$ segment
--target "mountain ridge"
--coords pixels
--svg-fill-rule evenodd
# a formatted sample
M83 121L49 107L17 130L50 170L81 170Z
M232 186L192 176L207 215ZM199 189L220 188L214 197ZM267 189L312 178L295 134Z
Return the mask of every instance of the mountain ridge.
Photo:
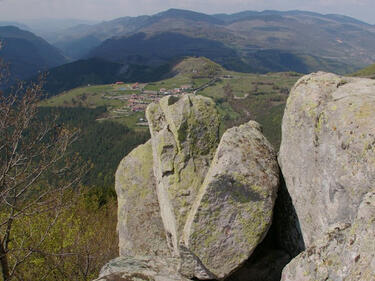
M44 71L50 68L66 63L67 61L57 48L49 44L48 42L29 31L23 30L14 26L0 26L0 39L2 42L2 48L0 51L0 55L5 62L9 64L10 70L10 77L9 85L19 79L23 80L28 78L40 71Z
M171 9L152 15L146 15L135 17L124 17L88 26L81 26L77 29L73 28L59 34L58 39L54 44L62 49L73 58L85 58L97 48L102 48L104 43L108 45L107 40L126 38L142 33L152 36L162 33L176 32L192 38L203 38L220 42L238 53L239 60L246 61L247 56L255 51L274 50L318 57L322 59L328 59L343 63L358 69L375 61L375 55L372 50L375 46L375 26L344 15L329 14L325 15L313 12L295 10L291 11L278 11L266 10L261 12L247 11L231 14L216 14L212 15L186 10ZM332 69L321 69L328 71Z

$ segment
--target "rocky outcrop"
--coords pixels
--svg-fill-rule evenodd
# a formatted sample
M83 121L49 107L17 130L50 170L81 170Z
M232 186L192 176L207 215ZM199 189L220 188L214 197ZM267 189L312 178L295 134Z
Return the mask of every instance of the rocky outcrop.
M207 269L220 279L226 277L240 265L247 260L258 244L263 240L271 223L274 203L278 186L278 168L273 150L268 142L262 134L258 123L251 121L244 125L230 129L223 135L210 168L189 215L184 229L183 244L200 259Z
M128 154L121 162L117 170L115 178L116 182L115 186L118 200L118 218L119 248L120 256L146 256L150 255L165 256L170 256L170 252L168 246L162 220L160 214L160 207L157 199L155 178L153 172L153 163L151 143L150 141L145 144L138 147Z
M375 280L375 196L375 192L370 192L364 198L357 212L357 216L352 223L339 223L334 226L321 238L316 241L304 252L287 265L283 271L282 281L322 281L327 280L338 281L342 280L351 281L364 281Z
M282 141L279 157L279 161L301 228L302 233L307 249L290 262L283 271L282 281L357 280L375 280L375 187L374 183L375 177L375 80L342 77L325 73L315 73L301 78L294 87L288 100L282 126Z
M153 155L154 173L156 180L156 188L161 209L161 214L168 240L172 253L176 255L180 253L178 243L181 237L186 218L197 195L199 189L204 179L216 149L219 142L219 120L215 105L211 99L200 96L186 96L179 99L172 96L161 99L160 104L152 104L147 108L146 115L149 122Z
M314 73L301 78L293 88L287 103L282 126L282 142L279 155L279 162L283 173L279 190L279 169L274 151L262 134L260 125L253 121L226 131L219 142L219 119L213 102L205 97L189 95L179 98L167 97L147 108L147 115L152 139L133 151L122 160L116 174L116 189L119 205L120 258L113 260L102 269L100 281L119 280L183 281L196 278L202 280L227 278L231 281L280 281L281 269L294 258L284 269L281 277L283 281L364 280L375 280L375 80L344 77L325 73Z
M257 246L264 238L271 224L279 181L279 170L276 159L276 155L271 146L262 134L260 125L253 121L227 131L219 142L219 116L212 100L201 96L187 95L180 98L170 97L163 98L159 104L153 104L148 107L146 114L150 127L151 141L137 148L122 160L116 174L116 189L119 204L118 225L120 244L120 257L103 268L100 280L132 280L136 278L151 280L161 280L168 276L169 280L182 280L186 278L213 279L223 279L241 266L251 255Z
M301 78L294 87L288 99L282 126L282 141L279 156L279 161L283 175L301 226L302 233L306 247L310 247L317 238L332 226L338 223L351 223L357 215L359 206L365 194L374 189L375 175L375 80L343 77L325 73L315 73Z

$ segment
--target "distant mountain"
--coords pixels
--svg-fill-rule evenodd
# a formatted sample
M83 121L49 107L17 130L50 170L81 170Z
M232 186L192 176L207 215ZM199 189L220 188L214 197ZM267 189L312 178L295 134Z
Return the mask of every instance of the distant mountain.
M223 61L227 58L235 60L237 56L235 50L231 49L220 42L203 38L195 38L184 35L180 33L165 32L149 36L144 33L138 33L128 37L111 38L107 40L89 54L88 57L97 57L116 62L152 65L156 65L167 62L172 59L184 56L204 56L212 59L216 58Z
M25 31L13 26L0 27L0 38L3 47L0 51L0 57L9 64L11 77L10 78L9 85L18 79L26 79L34 75L39 71L44 71L52 67L66 63L66 59L59 50L49 44L41 38L28 31Z
M89 20L71 19L45 19L35 19L25 20L24 23L30 28L26 29L43 38L50 43L56 42L58 39L58 34L73 27L76 28L81 25L86 26L84 25L90 26L99 23L100 21Z
M102 42L101 40L92 35L88 35L88 36L69 41L67 42L63 41L55 44L56 47L63 51L66 56L72 60L85 57L88 53L92 51L92 49L99 46Z
M24 30L28 30L29 32L30 28L30 27L22 23L11 21L0 21L0 26L14 26Z
M119 18L109 21L105 21L94 25L82 24L57 32L54 37L49 37L49 41L53 40L54 45L62 48L62 50L68 53L73 53L70 49L75 49L77 46L76 42L85 38L92 42L94 37L95 39L101 42L112 37L128 35L134 33L140 32L144 28L154 25L168 18L179 20L185 20L196 22L204 22L208 24L220 24L221 21L211 16L201 13L200 13L184 10L172 9L159 13L152 16L125 17ZM94 47L99 45L92 44Z
M183 55L194 55L205 56L211 43L217 52L218 47L231 55L220 61L215 54L208 57L234 70L262 72L280 70L291 70L307 72L318 70L326 70L342 73L353 71L367 65L375 60L375 26L341 15L324 15L317 13L301 11L265 11L261 12L247 11L230 15L225 14L211 15L184 10L171 9L167 11L150 16L126 17L93 25L80 25L61 32L56 37L55 45L62 49L65 53L73 58L86 58L98 55L99 57L120 63L128 63L130 56L141 61L147 61L152 54L148 51L152 48L140 48L137 52L131 51L131 55L124 53L138 43L147 44L155 43L157 39L162 41L157 44L159 50L155 50L156 56L160 56L161 49L171 50L174 43L179 50L172 51L171 57L185 50L170 35L183 37L185 42L192 46L199 41L199 46L194 49L190 48L185 48L188 52ZM270 53L276 55L278 68L273 70L272 61L263 56ZM292 62L284 62L286 57L292 58ZM202 47L202 40L209 44ZM164 38L168 38L174 42L166 42Z
M167 63L171 60L186 56L204 56L220 64L229 70L233 70L245 72L258 72L262 73L288 71L292 70L301 73L305 73L321 69L334 72L339 70L342 72L350 72L354 70L347 65L330 59L321 58L308 55L296 54L286 51L270 49L268 50L257 50L247 53L245 58L235 49L227 46L221 42L209 39L190 37L179 33L166 32L148 36L146 33L139 33L126 37L108 39L98 47L89 53L88 57L96 57L113 62L119 62L125 64L136 64L154 66Z

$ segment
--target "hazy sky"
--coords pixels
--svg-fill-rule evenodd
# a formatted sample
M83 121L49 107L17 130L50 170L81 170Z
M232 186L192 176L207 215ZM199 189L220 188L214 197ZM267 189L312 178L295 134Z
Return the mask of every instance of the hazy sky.
M307 10L325 13L336 13L348 15L370 23L375 24L375 0L0 0L0 20L17 20L37 18L70 18L100 20L106 20L124 16L134 16L144 14L151 14L171 8L189 9L206 13L231 13L246 10L263 10L267 9L284 10Z

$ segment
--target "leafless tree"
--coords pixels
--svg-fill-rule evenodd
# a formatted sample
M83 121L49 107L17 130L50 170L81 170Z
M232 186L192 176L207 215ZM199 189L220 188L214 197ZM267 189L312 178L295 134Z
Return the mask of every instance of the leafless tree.
M77 159L67 153L69 145L77 138L77 132L57 125L56 120L42 120L38 114L38 104L40 100L42 91L42 81L26 86L20 82L9 94L0 93L0 227L0 262L3 280L7 281L17 279L17 268L29 259L33 254L38 252L66 203L66 190L77 185L81 177L82 169L77 169ZM13 240L15 224L19 220L26 217L36 217L46 212L52 214L51 219L38 236L38 240L31 245L27 242L28 238ZM6 66L0 58L0 78L4 79L7 73Z

